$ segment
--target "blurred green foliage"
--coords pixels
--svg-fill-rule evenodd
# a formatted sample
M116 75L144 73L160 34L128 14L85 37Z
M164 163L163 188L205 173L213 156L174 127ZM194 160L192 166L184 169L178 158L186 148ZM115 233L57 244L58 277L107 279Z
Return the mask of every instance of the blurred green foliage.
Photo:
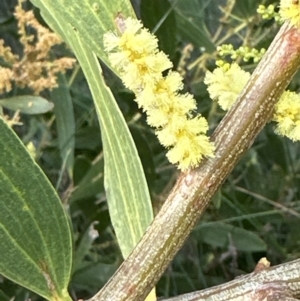
M251 272L260 258L266 256L273 265L299 257L300 197L300 144L275 135L272 124L268 124L255 141L252 147L242 159L214 198L213 202L158 284L157 289L158 296L172 296L226 282L241 274ZM90 92L80 68L76 68L67 74L64 83L64 92L70 96L74 110L75 130L75 151L73 165L73 181L66 172L60 156L61 141L59 143L54 112L41 115L21 115L24 126L14 128L25 144L31 142L35 145L37 161L58 191L64 202L68 205L74 233L75 247L74 262L70 293L76 299L90 297L102 287L123 260L110 221L103 184L103 158L99 127ZM206 68L213 70L216 57L215 47L224 43L231 43L236 47L243 45L257 48L268 47L279 27L275 22L261 20L256 11L259 4L277 3L273 1L245 0L134 0L133 5L137 15L159 37L161 49L168 53L174 64L184 75L185 90L193 93L197 99L199 112L209 119L211 133L225 113L212 104L202 81ZM106 80L111 88L128 124L141 158L152 198L154 210L158 211L176 179L178 171L166 161L164 149L159 145L153 132L145 122L145 117L133 100L134 96L124 88L117 77L103 66ZM16 53L20 53L16 23L12 13L16 1L6 0L0 2L0 35ZM15 301L40 298L0 276L0 301L7 301L14 297ZM54 56L70 55L70 49L59 47L52 52ZM296 92L299 88L299 74L289 86ZM251 62L240 62L246 70L252 71L256 65ZM3 97L21 96L23 92L16 87L13 91ZM42 96L49 100L55 93L43 92ZM30 3L26 3L28 9L33 8ZM5 114L14 114L6 109ZM65 85L68 81L68 92Z

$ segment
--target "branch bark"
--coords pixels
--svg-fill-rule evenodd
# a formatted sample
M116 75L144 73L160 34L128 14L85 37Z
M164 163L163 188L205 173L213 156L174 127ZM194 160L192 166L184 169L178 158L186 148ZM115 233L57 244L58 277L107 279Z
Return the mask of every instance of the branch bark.
M299 67L300 61L300 33L295 29L291 28L285 23L276 36L263 59L257 67L233 108L227 113L212 136L216 146L215 158L205 161L199 168L180 175L176 184L160 211L143 237L131 254L124 262L102 290L97 293L90 301L139 301L144 299L159 279L164 271L184 242L198 220L207 207L211 198L224 181L241 157L252 144L255 138L272 115L274 106Z
M278 300L283 301L292 300L296 300L295 297L300 297L300 258L294 261L269 268L240 277L239 277L234 280L221 285L209 288L204 290L182 295L172 298L162 299L162 301L261 301L265 300L269 301Z

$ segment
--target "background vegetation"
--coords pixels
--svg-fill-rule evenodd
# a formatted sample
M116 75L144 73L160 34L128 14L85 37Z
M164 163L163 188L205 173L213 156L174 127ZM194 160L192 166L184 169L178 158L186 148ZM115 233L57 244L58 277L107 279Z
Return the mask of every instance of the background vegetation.
M268 124L216 195L212 204L168 269L156 287L158 296L172 296L225 282L235 277L252 271L256 262L265 255L273 265L300 257L299 252L300 203L299 198L299 144L273 134L273 124ZM70 287L71 295L76 299L90 297L101 288L121 263L122 258L110 220L103 183L103 156L98 121L90 92L80 67L76 65L74 69L58 77L59 88L49 91L43 91L41 95L57 104L67 99L71 100L73 111L63 109L40 115L21 115L22 126L14 126L15 130L25 144L32 142L34 146L33 155L59 193L70 214L75 244L74 263ZM211 133L225 113L209 99L203 80L205 70L213 70L216 57L216 46L231 42L236 48L242 45L259 48L267 47L279 28L274 21L265 21L256 13L257 5L275 3L271 1L245 0L226 1L213 0L132 0L136 13L147 27L155 32L160 41L160 46L168 55L184 77L186 90L194 94L197 100L199 112L209 119ZM145 117L133 101L134 95L124 89L119 79L103 65L106 82L111 88L128 124L142 161L153 204L156 213L175 182L178 172L165 158L165 151L159 144L152 130L145 122ZM13 12L16 1L5 0L0 3L0 35L16 54L22 53ZM14 297L16 301L27 299L37 300L38 296L2 277L0 283L0 301L7 301ZM62 120L74 121L75 133L65 132L65 144L75 138L74 160L62 161L64 148L57 134L64 131ZM70 49L64 45L52 50L53 57L72 56ZM21 89L16 86L11 92L0 96L3 98L31 93L27 88ZM299 76L295 76L290 88L296 92L299 88ZM38 12L30 3L26 2L27 9L33 9L40 22L46 26ZM255 67L253 61L239 63L251 71ZM4 113L12 116L15 112L5 109Z

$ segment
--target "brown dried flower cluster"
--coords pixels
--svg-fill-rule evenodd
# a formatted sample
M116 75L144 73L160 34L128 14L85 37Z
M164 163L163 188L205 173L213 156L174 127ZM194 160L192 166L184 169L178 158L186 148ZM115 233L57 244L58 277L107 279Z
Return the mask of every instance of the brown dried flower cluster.
M15 13L14 14L18 22L18 32L20 36L20 41L23 46L23 57L13 54L10 47L4 47L4 41L0 39L0 56L3 57L7 67L0 67L0 93L9 92L12 88L12 82L22 88L27 87L31 88L36 95L45 89L51 89L57 86L57 79L55 74L59 72L65 72L66 69L72 68L76 59L65 57L53 60L50 57L50 50L52 46L59 44L63 42L57 35L38 23L32 11L25 11L22 7L22 3L27 0L21 0L15 9ZM36 33L35 35L27 33L29 28L33 28Z

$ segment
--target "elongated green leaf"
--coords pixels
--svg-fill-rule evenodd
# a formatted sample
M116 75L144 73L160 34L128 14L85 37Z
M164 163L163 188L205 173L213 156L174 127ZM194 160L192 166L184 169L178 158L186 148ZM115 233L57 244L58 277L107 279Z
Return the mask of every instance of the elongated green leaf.
M58 196L44 174L30 156L21 142L13 131L12 131L0 117L0 209L0 273L17 283L37 293L47 299L53 301L70 300L67 290L71 271L72 259L72 244L69 226L67 218Z
M68 85L66 79L64 75L60 73L57 75L58 81L59 86L51 91L51 98L55 105L54 110L56 121L60 154L66 170L72 179L74 160L75 134L75 119L73 109L73 105Z
M96 57L86 47L78 37L72 44L74 50L86 76L94 99L97 112L99 117L103 142L105 186L110 215L116 234L123 255L125 259L132 250L146 230L153 218L150 198L145 177L137 151L125 121L115 101L111 92L106 85L101 75L101 69Z
M116 0L112 1L90 0L83 1L77 0L30 0L33 4L40 8L42 16L47 22L50 27L54 30L68 43L68 39L69 37L65 31L65 24L67 24L76 32L80 35L80 37L87 48L93 52L110 67L110 65L104 52L103 41L103 33L116 29L114 21L118 13L122 13L126 17L130 16L134 17L135 15L129 0Z
M28 95L24 96L17 96L9 98L1 99L0 100L0 106L2 106L9 109L17 111L18 109L21 113L30 114L41 114L49 111L53 109L54 104L50 102L44 98L39 96L33 96Z
M102 71L96 56L97 54L103 61L107 62L106 56L103 52L102 38L104 32L115 29L114 20L118 12L122 12L124 16L134 16L130 2L122 0L97 2L93 1L79 1L69 0L62 2L58 0L45 1L33 0L35 4L41 8L41 12L50 26L64 37L65 41L71 46L85 74L94 99L96 110L98 114L101 128L105 165L104 169L106 194L111 218L123 256L127 257L145 231L153 218L150 197L141 163L135 146L125 121L110 90L106 85L102 76Z

